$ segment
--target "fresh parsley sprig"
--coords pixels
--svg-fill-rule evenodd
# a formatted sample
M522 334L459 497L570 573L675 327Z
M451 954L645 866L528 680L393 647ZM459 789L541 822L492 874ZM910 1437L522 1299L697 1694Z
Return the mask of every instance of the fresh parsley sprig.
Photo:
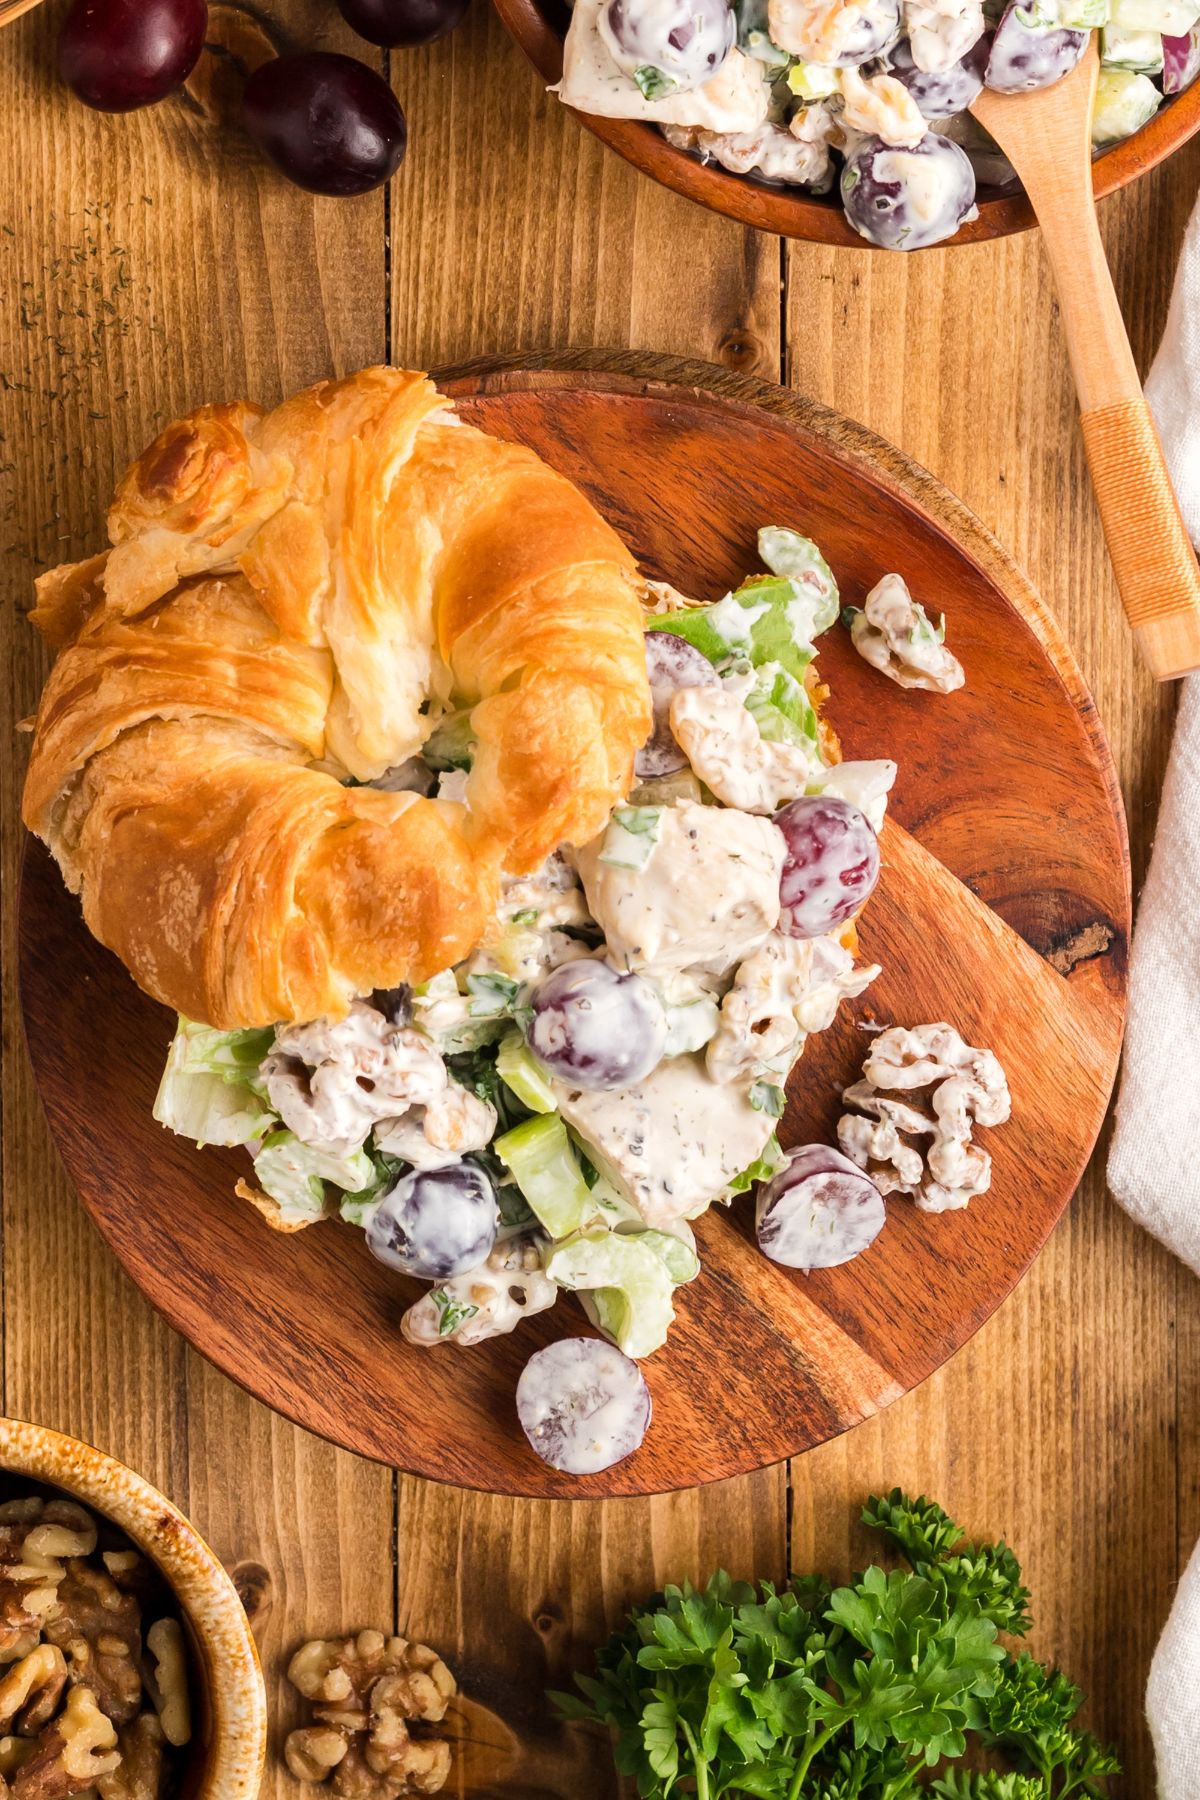
M1024 1635L1030 1623L1019 1563L1005 1543L972 1545L940 1507L897 1491L870 1501L862 1516L904 1557L906 1569L872 1567L837 1589L820 1576L793 1577L784 1588L738 1582L719 1570L702 1590L674 1585L638 1610L595 1656L595 1674L575 1677L582 1695L551 1695L562 1718L600 1722L612 1729L616 1769L634 1780L644 1800L749 1796L753 1800L1022 1800L1104 1800L1107 1776L1119 1771L1115 1756L1073 1723L1083 1697L1061 1672L1001 1646L997 1634ZM1006 1766L982 1771L953 1766L970 1750L995 1753Z

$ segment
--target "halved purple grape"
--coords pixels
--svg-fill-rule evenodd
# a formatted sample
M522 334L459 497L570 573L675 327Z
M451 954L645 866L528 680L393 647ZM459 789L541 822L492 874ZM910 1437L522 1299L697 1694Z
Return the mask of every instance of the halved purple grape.
M848 156L841 177L841 196L846 217L859 234L879 247L909 251L935 245L954 235L962 223L975 216L975 176L969 159L959 146L931 131L918 144L898 149L875 137L865 137Z
M404 113L392 90L379 74L357 59L330 52L306 52L279 56L259 66L246 82L242 104L243 120L249 134L286 177L304 189L325 195L346 196L363 194L390 178L403 160L408 140Z
M1172 96L1180 93L1192 85L1200 74L1200 25L1183 36L1164 36L1162 40L1163 52L1162 88L1165 95Z
M380 1262L402 1273L433 1281L444 1280L475 1268L485 1261L495 1243L498 1215L496 1192L486 1173L474 1163L459 1162L440 1168L406 1174L384 1195L366 1227L367 1247Z
M1089 30L1027 25L1019 17L1023 7L1014 3L1007 7L995 32L985 74L985 85L991 90L1004 93L1021 93L1052 85L1071 71L1083 56L1090 37Z
M840 54L833 59L832 66L853 67L884 53L897 41L901 27L899 0L865 0L860 9L860 16L852 29Z
M558 1340L532 1355L517 1384L516 1403L519 1420L533 1451L550 1466L568 1474L585 1475L599 1472L630 1456L644 1440L653 1413L650 1392L637 1364L611 1344L590 1337Z
M446 35L460 23L466 13L469 0L337 0L340 12L356 33L371 43L384 47L413 47L430 43Z
M757 1240L763 1253L778 1264L806 1271L841 1266L868 1249L882 1229L887 1216L882 1195L872 1179L837 1150L822 1144L792 1150L787 1165L759 1189L756 1213Z
M774 823L786 839L787 852L780 879L781 916L778 929L786 936L808 939L820 937L846 923L864 905L876 885L880 870L878 839L864 813L847 801L828 795L797 797L774 816Z
M929 72L918 69L913 59L909 39L901 38L889 54L889 71L912 95L925 119L943 119L967 110L982 89L992 38L989 31L977 41L961 60L940 72Z
M58 44L58 65L61 78L87 105L102 111L123 112L158 102L187 78L201 54L208 20L207 0L75 0L62 24Z
M583 1089L600 1090L626 1087L647 1076L662 1058L668 1027L662 1004L654 987L637 973L618 971L606 962L589 959L563 964L548 975L531 994L532 1015L527 1034L530 1047L551 1073Z
M727 0L618 0L608 0L596 17L599 34L617 66L632 78L641 70L652 70L667 78L671 92L692 90L706 83L723 66L736 39L736 21Z
M652 629L645 636L646 660L654 711L653 729L646 743L638 753L634 770L640 779L647 780L671 774L685 767L687 760L671 732L669 721L670 702L675 692L682 688L712 685L718 680L713 664L694 646L676 633Z

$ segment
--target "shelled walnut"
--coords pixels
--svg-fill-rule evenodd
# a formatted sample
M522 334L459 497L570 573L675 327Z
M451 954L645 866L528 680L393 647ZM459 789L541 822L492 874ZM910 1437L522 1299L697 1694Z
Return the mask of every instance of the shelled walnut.
M446 1664L427 1646L368 1630L346 1638L310 1641L294 1654L287 1673L292 1685L311 1703L313 1723L291 1732L285 1744L285 1760L294 1777L305 1782L329 1782L335 1800L397 1800L405 1794L435 1794L447 1780L452 1762L449 1743L421 1729L442 1721L457 1686Z
M882 1193L909 1193L922 1211L935 1212L961 1208L991 1185L991 1155L972 1141L973 1125L996 1126L1010 1118L1011 1101L1005 1073L991 1050L973 1048L947 1023L937 1023L909 1029L893 1027L876 1038L864 1064L863 1079L845 1090L843 1100L850 1109L838 1122L838 1139L844 1153L870 1174Z
M172 1779L163 1744L184 1744L190 1733L186 1669L179 1621L165 1615L161 1578L128 1541L73 1502L32 1495L0 1503L0 1800L163 1800ZM143 1686L143 1611L154 1620L145 1638L153 1669Z

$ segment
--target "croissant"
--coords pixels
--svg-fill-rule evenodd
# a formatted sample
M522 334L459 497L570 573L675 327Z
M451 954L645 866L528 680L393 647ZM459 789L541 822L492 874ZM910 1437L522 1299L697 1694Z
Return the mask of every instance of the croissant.
M652 723L635 567L628 550L579 491L531 452L464 425L424 374L377 367L300 392L270 413L246 404L205 407L169 427L122 478L108 515L109 551L42 577L33 619L59 653L39 706L22 807L26 825L49 845L92 930L154 998L223 1029L343 1014L353 996L428 977L467 955L487 930L503 873L528 873L559 843L592 837L632 782L634 756ZM446 711L467 709L476 740L464 805L366 786L415 755Z

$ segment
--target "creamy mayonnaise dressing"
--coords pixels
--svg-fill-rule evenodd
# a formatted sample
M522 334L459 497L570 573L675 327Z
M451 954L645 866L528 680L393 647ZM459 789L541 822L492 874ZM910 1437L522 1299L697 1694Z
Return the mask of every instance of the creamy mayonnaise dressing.
M619 966L652 973L699 965L731 968L772 930L780 917L779 878L786 852L783 837L771 822L733 809L683 802L663 810L657 842L645 867L639 870L606 863L601 857L602 838L578 851L577 861L591 913L604 932L609 958Z
M823 767L816 752L807 746L764 740L745 702L745 695L754 684L753 678L735 678L719 686L679 690L671 700L670 727L695 772L725 806L748 813L771 814L804 791L813 773Z
M564 47L564 74L556 90L561 100L583 112L609 117L650 120L661 124L694 125L716 132L753 131L768 118L769 90L763 78L763 65L734 48L719 71L701 87L648 101L635 82L616 65L596 26L603 0L576 0Z
M665 1060L642 1082L623 1090L587 1091L556 1081L555 1094L563 1117L594 1153L601 1170L651 1227L661 1227L674 1219L696 1215L727 1190L731 1179L763 1154L775 1122L765 1111L755 1110L745 1090L712 1080L699 1054Z

